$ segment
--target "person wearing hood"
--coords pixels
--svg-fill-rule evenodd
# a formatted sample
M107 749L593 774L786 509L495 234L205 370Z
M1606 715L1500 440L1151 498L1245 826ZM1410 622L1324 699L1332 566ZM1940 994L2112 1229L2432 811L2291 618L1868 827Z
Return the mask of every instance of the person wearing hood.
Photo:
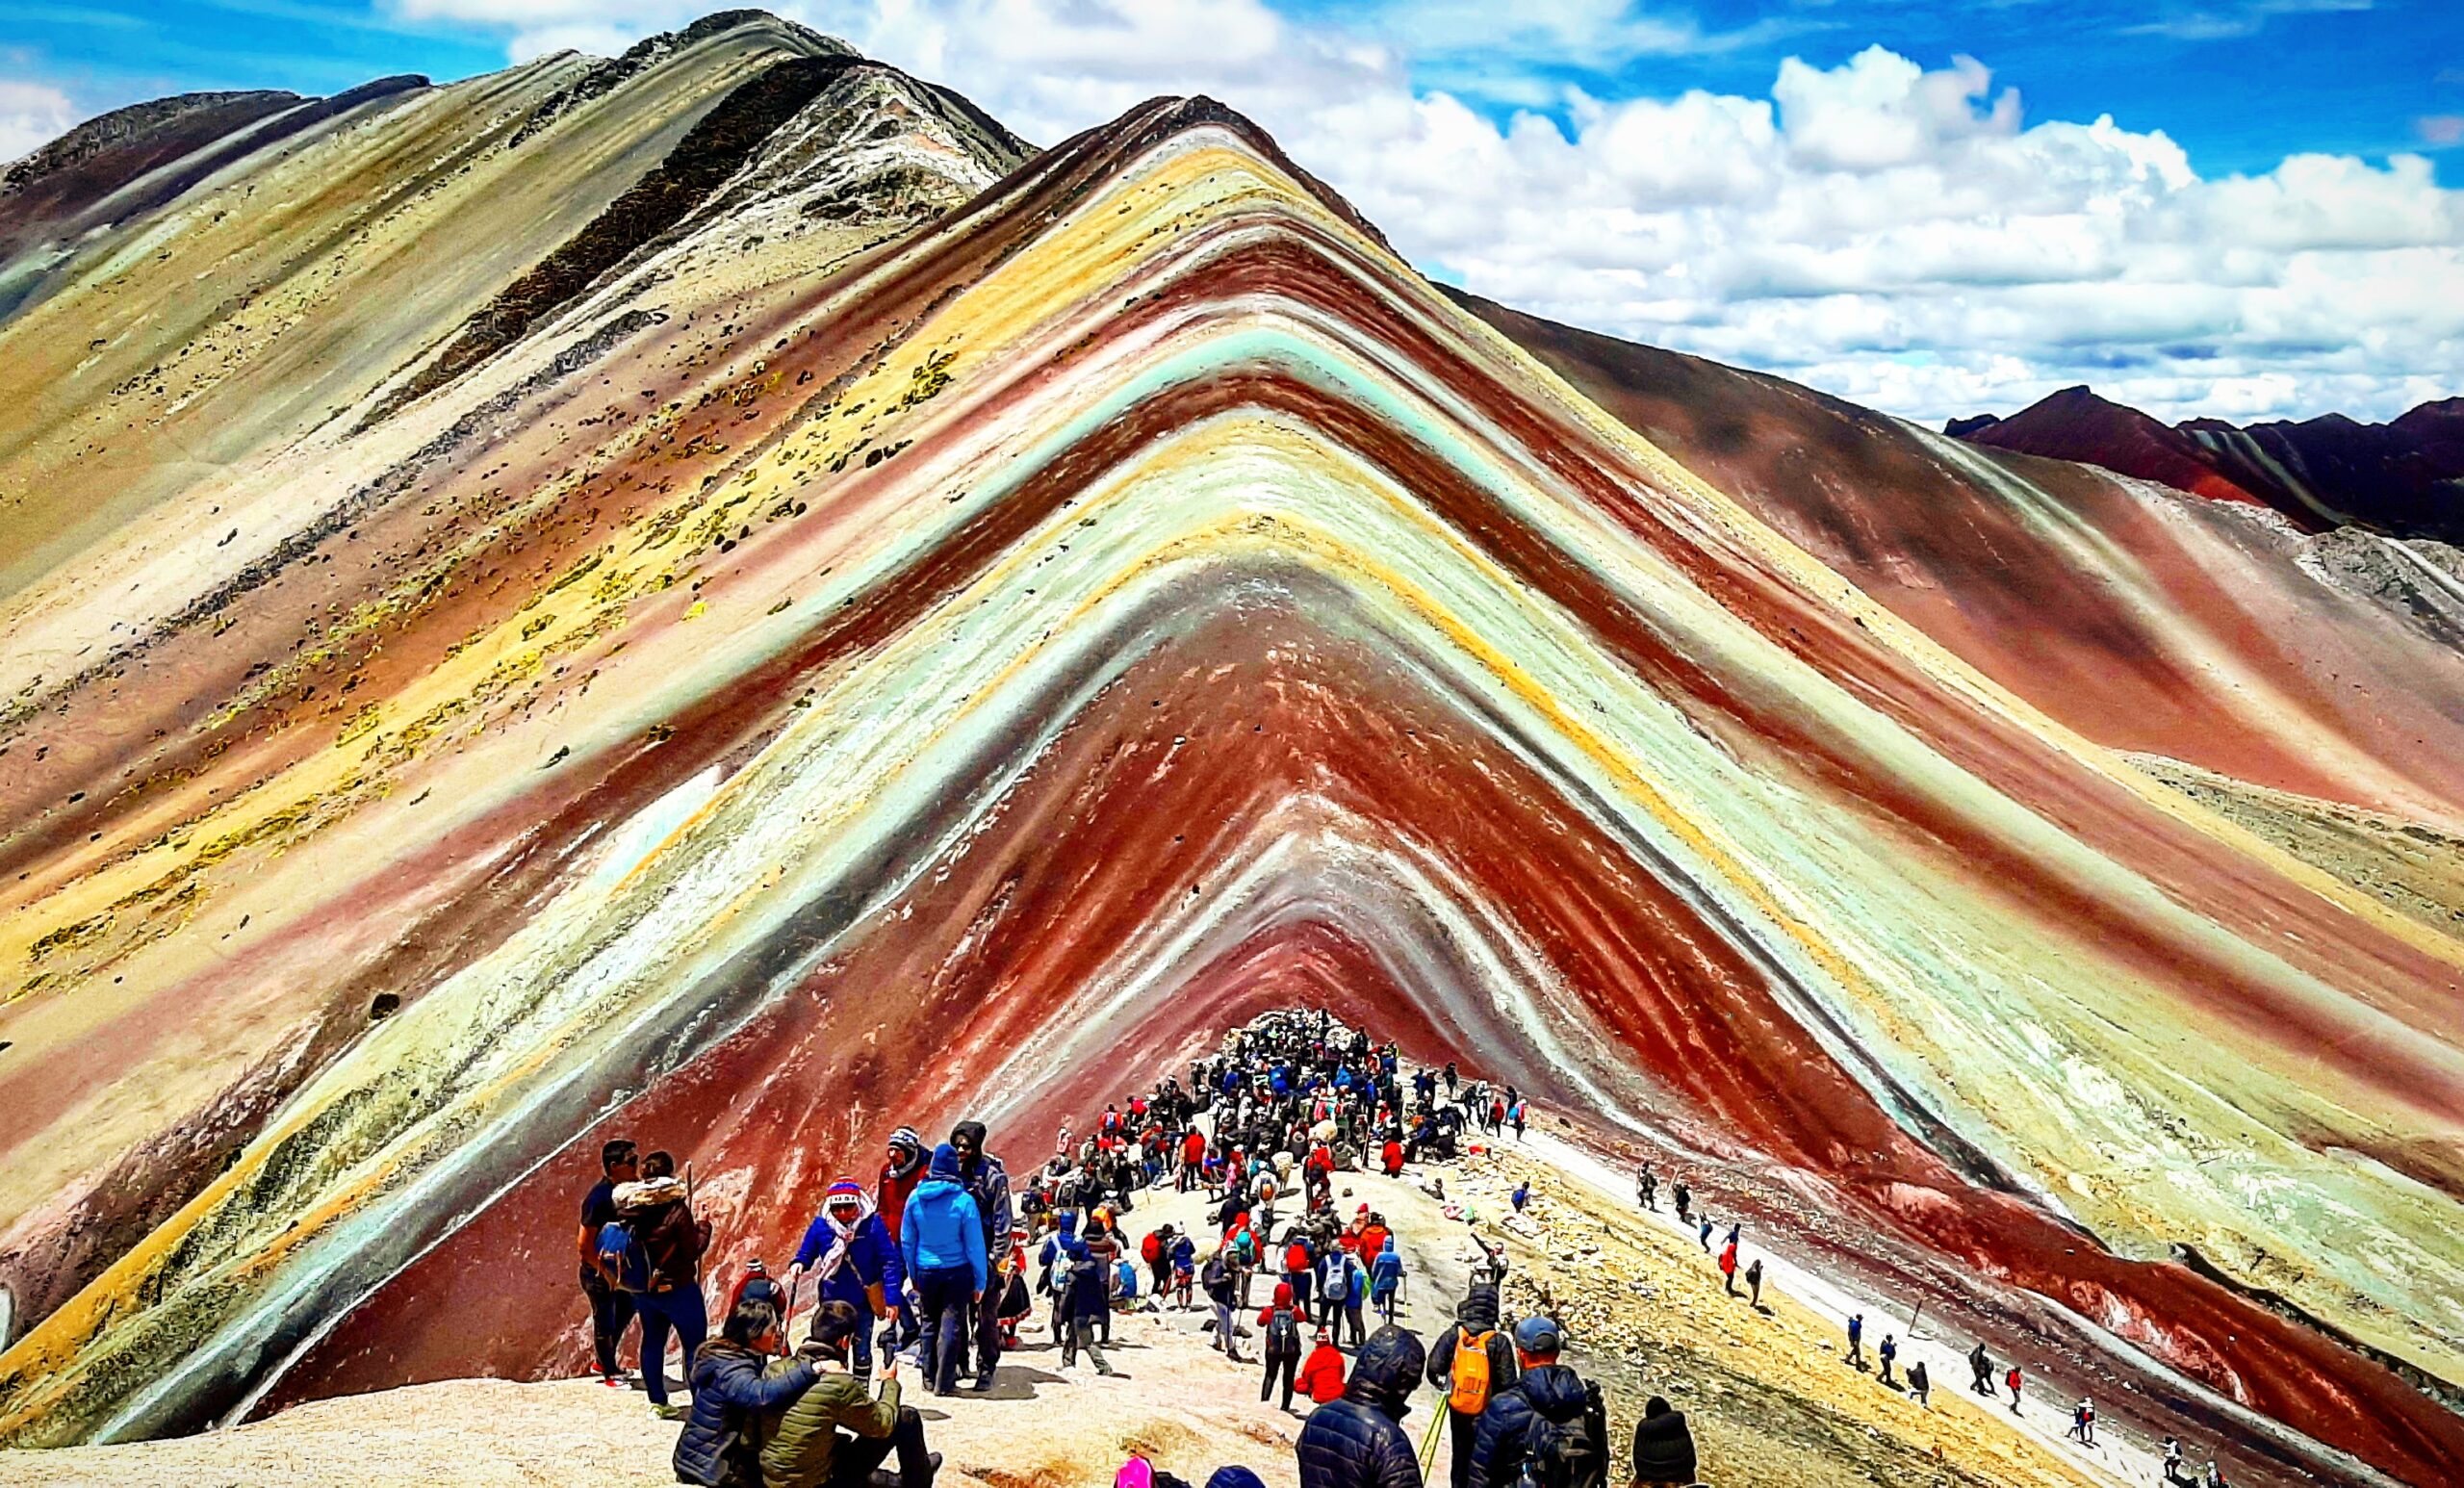
M1397 1299L1404 1275L1404 1266L1394 1236L1388 1232L1383 1238L1382 1246L1369 1264L1368 1290L1381 1318L1388 1323L1394 1323ZM1359 1326L1356 1303L1352 1318L1355 1333Z
M1698 1467L1696 1448L1684 1414L1673 1408L1664 1398L1653 1395L1635 1427L1632 1446L1632 1482L1639 1488L1659 1488L1663 1485L1687 1485L1697 1482Z
M956 1123L949 1140L959 1155L961 1178L976 1203L987 1255L997 1254L1006 1242L1014 1221L1009 1176L1001 1160L987 1150L987 1128L983 1122L971 1120ZM978 1362L973 1388L981 1392L990 1390L1003 1346L996 1306L978 1308L974 1342Z
M1289 1412L1302 1350L1302 1315L1291 1281L1278 1281L1271 1304L1260 1312L1258 1321L1262 1330L1264 1369L1261 1390L1261 1402L1270 1398L1279 1373L1282 1381L1282 1408Z
M892 1241L898 1242L908 1197L925 1176L928 1154L913 1127L902 1126L888 1138L887 1160L880 1169L874 1206Z
M889 1320L895 1299L903 1297L905 1281L902 1253L870 1199L854 1177L840 1177L830 1186L792 1260L788 1276L788 1293L791 1299L802 1274L810 1270L816 1277L816 1302L845 1301L869 1319ZM872 1373L872 1326L868 1322L853 1341L851 1367L856 1380L869 1380Z
M1100 1375L1112 1376L1115 1373L1102 1352L1104 1326L1109 1320L1111 1281L1115 1262L1098 1253L1103 1247L1084 1244L1065 1262L1062 1288L1063 1323L1061 1368L1072 1368L1078 1352L1084 1348ZM1091 1225L1099 1226L1101 1220L1091 1220Z
M732 1310L723 1325L721 1337L699 1349L689 1379L693 1401L671 1458L677 1480L706 1488L757 1488L761 1481L760 1454L768 1423L811 1386L817 1376L812 1364L797 1360L773 1373L764 1372L769 1356L779 1348L779 1313L769 1302L749 1301Z
M1296 1445L1299 1488L1421 1488L1423 1480L1413 1445L1399 1424L1409 1412L1409 1398L1421 1379L1425 1359L1422 1343L1410 1331L1389 1324L1371 1336L1355 1357L1350 1378L1339 1399L1321 1405L1309 1415Z
M1500 1329L1499 1293L1494 1285L1475 1285L1456 1307L1456 1323L1441 1335L1426 1356L1427 1382L1448 1396L1451 1488L1466 1488L1477 1424L1490 1398L1515 1382L1519 1373L1512 1340Z
M710 1224L690 1213L690 1185L676 1176L674 1158L662 1150L643 1158L639 1182L616 1186L612 1198L627 1226L637 1236L648 1265L647 1289L634 1296L635 1312L641 1321L640 1358L651 1406L664 1419L680 1419L683 1412L669 1402L664 1358L671 1331L680 1345L685 1378L690 1381L708 1326L700 1268L711 1237Z
M968 1348L972 1314L989 1284L988 1243L975 1201L961 1180L959 1154L946 1142L933 1152L926 1176L910 1196L901 1228L902 1258L908 1274L914 1277L923 1311L924 1371L928 1386L937 1396L953 1394Z
M1333 1329L1322 1326L1317 1333L1314 1347L1301 1367L1296 1379L1296 1388L1321 1406L1341 1398L1345 1383L1346 1360L1336 1344Z
M1052 1298L1050 1325L1053 1338L1058 1342L1065 1338L1067 1321L1066 1305L1068 1283L1074 1263L1086 1254L1078 1236L1078 1212L1065 1209L1058 1216L1054 1232L1046 1238L1039 1253L1039 1263L1041 1269L1040 1284Z
M1492 1395L1476 1431L1469 1475L1470 1488L1512 1488L1523 1479L1525 1462L1545 1436L1573 1432L1587 1438L1594 1462L1606 1466L1605 1414L1596 1388L1587 1384L1570 1368L1557 1362L1563 1340L1555 1323L1545 1317L1525 1318L1514 1329L1514 1346L1522 1374L1512 1386Z

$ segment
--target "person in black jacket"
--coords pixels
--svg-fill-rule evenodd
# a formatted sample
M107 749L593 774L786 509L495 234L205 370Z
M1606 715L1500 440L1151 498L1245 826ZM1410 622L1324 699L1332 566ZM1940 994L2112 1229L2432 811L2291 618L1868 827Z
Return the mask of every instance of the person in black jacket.
M1661 1485L1692 1485L1698 1478L1697 1451L1683 1412L1675 1410L1663 1397L1652 1396L1634 1430L1632 1452L1632 1482L1640 1488L1657 1488Z
M1490 1335L1485 1347L1489 1365L1489 1398L1514 1385L1519 1373L1512 1338L1500 1329L1499 1293L1494 1285L1475 1284L1456 1307L1457 1323L1441 1334L1427 1357L1426 1379L1443 1395L1451 1396L1457 1347L1463 1342L1485 1333ZM1459 1411L1448 1404L1450 1449L1450 1488L1467 1488L1479 1412Z
M986 1149L987 1128L981 1121L960 1121L952 1130L950 1142L959 1154L961 1180L976 1203L988 1256L1003 1255L1014 1220L1010 1183L1004 1163ZM998 1319L998 1297L988 1297L975 1309L975 1351L979 1360L973 1390L990 1391L1002 1349L1002 1331Z
M671 1459L678 1481L708 1488L758 1488L762 1478L759 1463L763 1420L788 1407L818 1377L811 1363L797 1359L769 1374L764 1366L780 1347L778 1310L765 1300L740 1302L725 1321L721 1339L699 1349L690 1377L692 1404Z
M1470 1473L1471 1488L1513 1488L1521 1479L1535 1419L1542 1418L1578 1432L1589 1429L1584 1420L1590 1391L1575 1371L1556 1362L1563 1342L1556 1324L1549 1319L1532 1316L1516 1324L1514 1345L1523 1372L1513 1387L1492 1395L1476 1429ZM1593 1442L1597 1461L1605 1461L1605 1442Z
M1424 1349L1416 1335L1392 1323L1374 1332L1357 1352L1349 1380L1341 1398L1317 1407L1308 1417L1296 1445L1299 1488L1422 1488L1423 1481L1413 1445L1399 1424L1409 1410L1409 1398L1419 1382L1424 1363Z

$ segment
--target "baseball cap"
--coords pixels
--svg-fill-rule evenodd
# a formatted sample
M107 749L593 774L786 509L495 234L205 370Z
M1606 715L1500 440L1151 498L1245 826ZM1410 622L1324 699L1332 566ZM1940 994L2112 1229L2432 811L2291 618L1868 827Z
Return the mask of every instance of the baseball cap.
M1523 1320L1516 1324L1513 1334L1514 1344L1520 1351L1533 1355L1549 1355L1558 1353L1563 1348L1560 1329L1554 1321L1545 1317L1533 1316Z

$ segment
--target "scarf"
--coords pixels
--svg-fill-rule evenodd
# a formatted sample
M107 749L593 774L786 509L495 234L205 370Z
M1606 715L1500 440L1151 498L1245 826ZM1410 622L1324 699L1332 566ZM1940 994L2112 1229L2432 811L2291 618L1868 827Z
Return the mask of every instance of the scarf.
M843 1177L832 1184L825 1195L821 1216L832 1231L834 1238L829 1250L816 1262L815 1274L824 1281L834 1278L846 1259L856 1234L875 1213L875 1203L852 1178ZM834 1205L851 1199L859 1206L854 1220L841 1222L834 1211Z

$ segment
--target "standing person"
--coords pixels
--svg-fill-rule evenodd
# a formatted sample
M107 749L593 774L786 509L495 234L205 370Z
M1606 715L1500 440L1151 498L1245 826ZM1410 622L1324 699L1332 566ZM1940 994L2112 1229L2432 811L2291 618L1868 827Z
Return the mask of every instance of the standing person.
M1096 1247L1092 1243L1071 1262L1064 1301L1066 1327L1062 1347L1061 1368L1072 1367L1081 1348L1087 1353L1101 1376L1111 1377L1115 1373L1102 1353L1104 1324L1109 1321L1111 1281L1115 1262L1097 1259ZM1090 1223L1100 1229L1100 1219Z
M875 1208L894 1246L898 1244L908 1197L926 1173L927 1154L914 1128L902 1125L887 1140L887 1158L877 1177ZM920 1326L903 1289L888 1296L895 1326L884 1330L884 1350L904 1350L915 1342L920 1333Z
M1748 1268L1746 1275L1750 1296L1750 1305L1759 1309L1759 1292L1762 1284L1763 1274L1762 1261L1758 1257Z
M1685 1180L1681 1176L1673 1183L1672 1195L1676 1215L1681 1224L1688 1223L1691 1199L1691 1191Z
M1262 1403L1270 1398L1279 1373L1282 1380L1282 1408L1289 1411L1302 1348L1301 1320L1292 1285L1287 1281L1277 1283L1272 1302L1259 1313L1264 1367L1260 1396Z
M2167 1484L2175 1484L2182 1481L2180 1475L2183 1458L2180 1443L2176 1437L2167 1436L2164 1443L2162 1466L2164 1479Z
M1307 1232L1296 1223L1288 1234L1284 1256L1284 1281L1291 1289L1296 1306L1304 1318L1309 1316L1312 1303L1312 1285L1316 1264L1315 1247Z
M1544 1317L1530 1317L1516 1324L1513 1341L1522 1373L1514 1385L1493 1395L1476 1428L1470 1477L1471 1488L1514 1488L1525 1481L1527 1463L1538 1483L1575 1488L1604 1488L1609 1459L1605 1409L1600 1389L1558 1362L1563 1340L1555 1322Z
M1390 1135L1384 1142L1381 1151L1381 1164L1385 1176L1391 1179L1400 1178L1405 1161L1404 1145L1398 1137Z
M1398 1295L1404 1276L1404 1266L1393 1234L1383 1234L1380 1249L1373 1259L1369 1278L1370 1291L1381 1319L1390 1325L1394 1322ZM1355 1303L1353 1326L1356 1334L1359 1324Z
M1193 1123L1180 1139L1179 1149L1180 1161L1176 1176L1177 1192L1186 1193L1202 1186L1207 1146L1206 1139Z
M1467 1488L1477 1423L1492 1397L1518 1379L1517 1360L1511 1339L1499 1329L1499 1293L1494 1286L1474 1285L1456 1307L1456 1322L1440 1336L1426 1357L1426 1382L1446 1394L1450 1438L1451 1488Z
M681 1347L684 1377L691 1381L698 1353L707 1334L707 1317L701 1283L701 1262L710 1237L709 1225L691 1215L688 1185L676 1177L674 1159L665 1151L654 1151L641 1161L642 1180L617 1188L613 1196L629 1229L637 1237L647 1262L646 1289L633 1298L641 1323L642 1371L651 1404L663 1419L683 1419L683 1409L669 1404L664 1354L672 1331Z
M1459 1077L1457 1067L1454 1062L1450 1061L1444 1067L1443 1076L1450 1102L1455 1098Z
M1175 1238L1174 1227L1168 1223L1148 1233L1141 1242L1141 1259L1150 1270L1153 1293L1160 1298L1168 1291L1170 1284L1171 1252Z
M1892 1377L1892 1369L1898 1349L1893 1334L1886 1333L1879 1348L1880 1371L1879 1379L1886 1387L1899 1388Z
M1339 1245L1331 1244L1325 1246L1317 1266L1316 1290L1319 1300L1319 1323L1322 1328L1340 1331L1340 1321L1348 1302L1356 1310L1358 1301L1350 1284L1357 1268L1352 1256Z
M1512 1105L1510 1117L1516 1141L1520 1142L1525 1140L1527 1119L1527 1107L1525 1102L1519 1099Z
M1317 1332L1314 1346L1296 1376L1296 1388L1320 1406L1342 1397L1345 1381L1345 1359L1330 1329L1322 1326Z
M1706 1213L1701 1216L1698 1230L1698 1241L1705 1253L1710 1253L1709 1239L1716 1225L1712 1217Z
M1422 1478L1413 1445L1399 1424L1409 1411L1409 1398L1422 1374L1424 1349L1409 1331L1389 1324L1372 1336L1359 1351L1342 1397L1312 1411L1296 1444L1299 1488L1421 1488Z
M622 1223L613 1196L616 1186L639 1180L639 1161L635 1142L618 1138L602 1144L602 1178L587 1191L581 1202L578 1252L579 1283L590 1308L594 1357L603 1384L621 1388L626 1381L617 1357L622 1336L635 1316L633 1294L620 1289L599 1265L600 1242L608 1225Z
M2019 1366L2015 1361L2007 1371L2004 1383L2012 1395L2011 1407L2012 1414L2020 1414L2022 1387L2022 1373Z
M765 1301L740 1303L726 1319L720 1338L700 1350L688 1374L693 1403L672 1453L672 1468L678 1481L706 1488L757 1488L761 1481L760 1454L765 1418L783 1410L816 1381L814 1366L802 1360L786 1361L775 1373L764 1371L767 1358L781 1349L778 1310Z
M1110 1281L1124 1254L1110 1209L1098 1208L1090 1218L1082 1240L1085 1257L1100 1267L1107 1281L1107 1296ZM1108 1305L1091 1321L1104 1343L1111 1344L1111 1309Z
M840 1177L827 1189L821 1210L810 1222L790 1266L787 1284L790 1301L802 1274L809 1269L816 1276L816 1302L842 1300L869 1319L886 1320L891 1316L891 1298L904 1296L905 1276L900 1250L870 1200L854 1177ZM872 1373L872 1324L866 1323L852 1344L852 1373L859 1381L869 1380Z
M2068 1435L2083 1445L2092 1447L2094 1443L2093 1431L2094 1412L2092 1401L2084 1396L2073 1411L2073 1421Z
M926 1178L911 1193L901 1229L902 1258L907 1273L915 1280L923 1314L925 1383L933 1395L953 1395L968 1347L972 1312L989 1284L989 1267L984 1232L975 1202L962 1182L957 1148L946 1142L933 1150Z
M1920 1359L1911 1365L1907 1376L1909 1390L1917 1399L1921 1406L1930 1409L1930 1376L1924 1362Z
M1861 1312L1851 1316L1846 1324L1848 1347L1848 1363L1861 1372L1865 1368L1861 1346L1863 1322Z
M1359 1257L1349 1251L1338 1249L1346 1270L1346 1293L1343 1307L1343 1319L1348 1325L1351 1347L1358 1349L1366 1340L1363 1320L1364 1304L1372 1289L1371 1279ZM1386 1321L1392 1322L1394 1286L1390 1285L1385 1307L1381 1315ZM1400 1261L1399 1256L1396 1265L1395 1286L1400 1279Z
M1071 1267L1084 1251L1077 1233L1078 1216L1074 1210L1065 1210L1059 1214L1053 1233L1046 1238L1039 1253L1041 1285L1051 1297L1050 1329L1056 1344L1065 1337L1067 1286Z
M1216 1346L1231 1362L1240 1363L1237 1347L1237 1268L1224 1249L1219 1248L1206 1263L1201 1275L1201 1287L1215 1310Z
M951 1143L959 1154L961 1178L977 1204L986 1255L993 1255L1006 1241L1014 1221L1009 1177L1002 1161L987 1150L987 1128L981 1121L959 1121L951 1133ZM979 1308L974 1338L978 1361L973 1388L979 1392L991 1390L1002 1348L1002 1334L997 1321L997 1297L994 1306Z
M1718 1268L1723 1276L1725 1294L1732 1297L1735 1294L1735 1283L1738 1267L1738 1245L1736 1240L1731 1239L1724 1244L1718 1259Z
M859 1308L835 1299L817 1306L807 1341L797 1356L815 1370L815 1382L789 1405L758 1453L764 1488L853 1488L880 1480L875 1471L894 1450L899 1462L894 1488L930 1488L940 1461L928 1450L920 1413L903 1403L895 1355L885 1361L879 1399L846 1368L850 1343L871 1327Z
M1005 1350L1019 1347L1018 1328L1033 1307L1032 1294L1024 1276L1028 1266L1025 1248L1028 1233L1023 1223L1014 1224L1009 1244L994 1268L994 1291L999 1300L994 1309Z
M1642 1164L1637 1176L1637 1195L1638 1205L1645 1210L1656 1210L1658 1180L1648 1162Z
M1195 1247L1193 1238L1188 1235L1177 1235L1170 1251L1171 1284L1178 1310L1188 1311L1192 1305L1192 1295L1196 1273Z
M1676 1488L1696 1483L1698 1474L1697 1450L1683 1413L1674 1409L1663 1397L1652 1396L1636 1424L1632 1444L1632 1482L1639 1488Z
M1996 1393L1992 1382L1993 1365L1984 1343L1980 1341L1967 1356L1972 1373L1971 1392L1990 1398Z

